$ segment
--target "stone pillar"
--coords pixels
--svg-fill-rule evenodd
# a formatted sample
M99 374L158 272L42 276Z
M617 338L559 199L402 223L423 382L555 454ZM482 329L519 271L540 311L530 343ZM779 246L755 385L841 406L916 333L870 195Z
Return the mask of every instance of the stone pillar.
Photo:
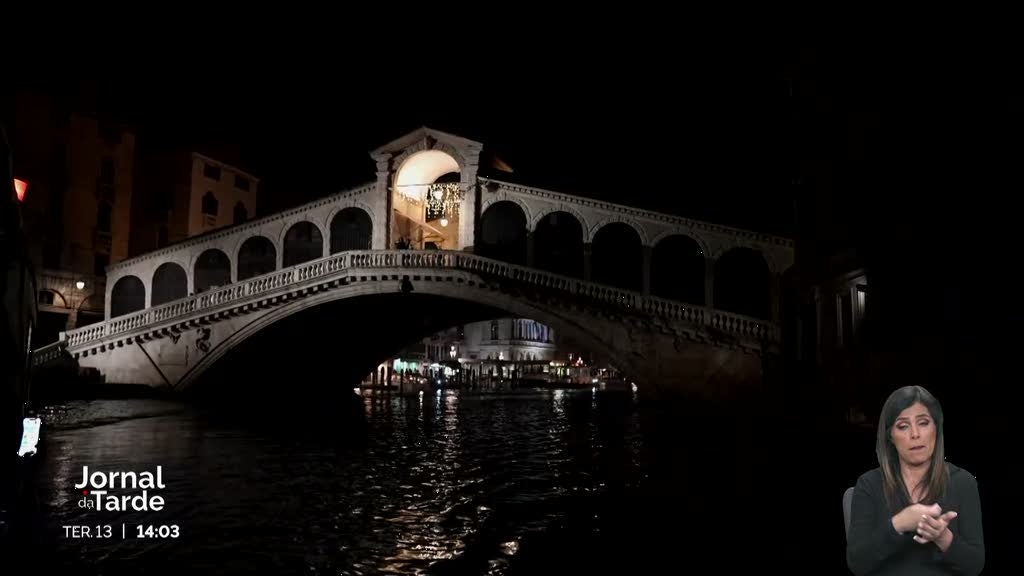
M73 306L70 309L67 319L65 327L65 331L69 331L75 329L77 326L77 317L78 311L77 307Z
M650 295L651 291L652 264L653 248L647 245L642 245L642 279L641 290L643 295Z
M371 216L372 225L371 248L375 250L386 249L391 246L391 224L392 200L389 186L391 174L390 169L391 154L382 153L372 156L376 163L376 182L373 197L369 203L373 212Z
M393 367L389 365L386 368L387 373L386 381L386 385L389 390L392 385Z
M463 161L461 166L460 185L463 192L463 198L460 204L458 246L459 250L470 252L474 251L476 226L479 215L478 208L482 201L479 197L480 187L477 179L480 148L475 145L462 150Z
M705 296L705 300L704 305L709 308L714 308L714 276L716 260L712 258L705 258L705 276L704 280Z
M530 267L535 267L535 237L533 231L528 231L526 239L527 243L526 248L526 265Z
M584 243L583 250L584 265L583 268L583 280L590 281L592 277L592 244L588 242Z
M152 298L153 276L158 263L150 263L152 264L139 266L129 271L128 274L136 276L142 282L144 290L144 309L151 308ZM73 283L71 288L74 288Z

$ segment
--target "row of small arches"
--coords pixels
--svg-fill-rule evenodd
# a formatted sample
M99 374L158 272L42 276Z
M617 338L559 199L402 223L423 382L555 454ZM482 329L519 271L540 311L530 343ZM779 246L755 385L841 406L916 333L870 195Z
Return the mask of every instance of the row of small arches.
M707 305L708 266L713 266L711 277L713 304L715 308L763 318L771 316L771 274L765 258L759 251L744 247L737 247L709 261L697 240L682 234L674 234L661 239L652 249L650 265L650 294L698 305ZM481 218L478 254L516 264L530 264L534 267L573 277L584 278L585 256L584 228L576 216L564 211L549 213L539 221L532 232L528 230L526 216L519 204L509 201L500 201L490 205ZM626 222L612 222L595 231L590 247L590 281L636 291L642 290L644 249L640 233ZM528 254L531 240L533 245L532 255Z
M177 262L165 262L154 271L151 281L151 307L185 297L192 293L199 293L232 283L232 260L223 250L211 248L202 252L193 265L191 285L185 269ZM365 210L357 208L345 208L332 219L330 230L330 253L371 248L372 222ZM277 270L279 252L273 241L260 234L244 240L236 256L236 280L241 281ZM323 256L323 238L319 228L308 221L300 221L291 226L284 237L282 250L281 267L288 268ZM116 317L146 308L146 289L141 279L133 275L121 277L114 285L111 294L111 317Z

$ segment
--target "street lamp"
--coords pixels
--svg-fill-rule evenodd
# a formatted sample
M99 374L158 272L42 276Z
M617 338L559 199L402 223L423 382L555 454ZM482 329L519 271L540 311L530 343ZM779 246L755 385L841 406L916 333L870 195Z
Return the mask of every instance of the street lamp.
M81 280L77 280L79 281L76 281L75 286L78 290L83 290L85 287L85 282Z

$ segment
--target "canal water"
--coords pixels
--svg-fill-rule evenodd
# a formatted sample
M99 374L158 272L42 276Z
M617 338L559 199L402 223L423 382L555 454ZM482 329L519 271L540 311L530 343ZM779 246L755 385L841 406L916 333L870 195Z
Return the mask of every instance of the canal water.
M757 565L779 567L804 551L777 548L778 514L797 512L771 495L776 470L763 408L684 403L649 407L633 393L586 390L537 390L482 394L454 391L411 397L359 396L354 410L339 410L336 419L298 409L258 413L148 399L67 402L46 407L34 494L38 506L29 543L20 550L33 564L85 574L160 572L184 574L483 574L704 572L699 563L708 561L722 569L767 553ZM164 487L147 491L164 499L161 511L98 511L85 507L97 498L78 489L86 465L90 472L160 472ZM69 526L90 526L92 537L75 537ZM817 532L841 535L841 524L830 524Z

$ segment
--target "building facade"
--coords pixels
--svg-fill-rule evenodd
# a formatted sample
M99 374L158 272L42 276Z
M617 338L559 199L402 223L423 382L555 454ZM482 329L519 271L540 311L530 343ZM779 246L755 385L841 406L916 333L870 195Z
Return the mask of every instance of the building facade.
M563 352L558 349L555 331L542 323L529 319L508 317L456 326L424 338L417 346L408 348L395 358L378 366L378 370L390 367L393 372L407 371L424 376L452 377L459 368L464 372L472 372L485 382L516 377L521 379L546 380L564 375L565 371L556 368L571 365L570 352ZM364 380L364 384L372 384L371 376Z
M136 224L131 241L132 254L140 254L218 229L246 222L254 217L257 209L259 179L236 167L195 152L172 151L147 153L141 161L140 190L145 190L145 197L139 199L134 215Z
M33 344L43 344L56 339L59 332L103 319L106 267L128 257L135 169L135 136L133 130L113 119L94 113L80 111L35 92L20 89L16 92L12 126L12 158L14 176L26 184L22 204L26 231L37 275L39 316Z

